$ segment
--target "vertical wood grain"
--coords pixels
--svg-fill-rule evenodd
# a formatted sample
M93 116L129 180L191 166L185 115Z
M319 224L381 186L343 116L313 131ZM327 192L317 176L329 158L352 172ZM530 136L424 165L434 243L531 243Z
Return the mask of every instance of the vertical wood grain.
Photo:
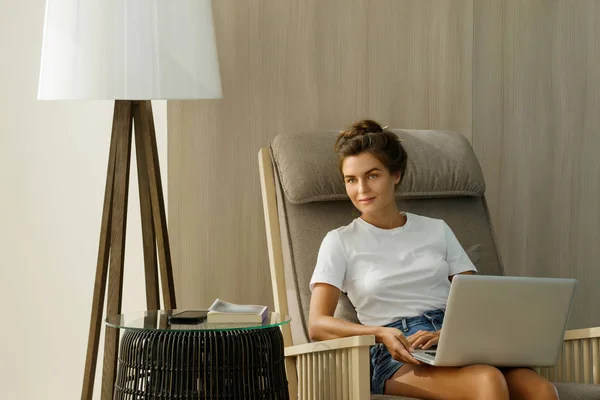
M565 361L565 377L564 377L566 382L573 382L573 345L573 341L566 341L564 345Z
M386 125L420 129L446 129L460 132L471 140L472 47L473 1L411 1L379 0L368 2L368 33L366 62L368 75L367 85L368 95L368 106L366 116L382 121Z
M590 353L590 347L591 340L587 339L583 341L582 345L583 359L583 383L592 383L592 371Z
M308 384L307 380L308 370L306 363L307 363L307 355L299 355L298 358L299 364L298 369L300 376L299 394L299 398L303 400L308 398Z
M116 128L123 122L122 112L123 108L121 103L115 103L113 115L113 126L111 136L110 147L102 215L98 255L92 302L91 316L85 364L81 400L92 400L94 383L96 372L100 336L108 271L110 252L113 199L114 176L117 153L117 141L121 130Z
M256 152L279 133L343 128L352 121L369 116L393 127L457 130L471 140L486 176L488 202L507 275L573 277L580 281L568 328L579 328L600 325L600 315L589 310L600 298L595 289L600 283L598 270L600 225L600 164L595 156L600 149L600 44L600 4L593 0L535 0L421 1L401 0L248 1L221 0L213 4L224 96L222 100L169 102L169 213L177 292L183 307L208 306L216 296L238 302L272 303Z
M169 153L169 221L179 307L206 307L217 297L232 301L272 304L271 286L256 153L279 133L345 128L355 120L370 117L394 127L443 128L461 132L471 139L472 1L318 0L275 1L257 0L245 2L222 0L213 3L216 34L224 96L222 100L170 101L168 105Z
M560 351L559 354L559 358L555 367L556 369L556 377L554 381L559 382L564 382L565 380L565 366L564 368L565 360L565 348L563 343L563 346Z
M596 243L600 235L600 166L595 155L600 149L600 103L599 99L600 79L600 47L597 43L600 21L600 4L594 1L580 1L506 0L474 2L473 145L483 168L488 187L487 195L494 225L507 274L521 276L570 277L580 280L570 319L569 328L580 328L600 325L600 315L590 311L600 298L595 289L600 283L599 268L600 248Z
M579 383L583 383L582 369L581 344L581 340L573 340L573 364L574 382Z
M115 115L112 129L116 131L116 147L113 184L113 203L110 239L111 237L106 316L112 316L121 313L123 283L125 242L126 232L127 212L132 132L132 102L116 100L115 105ZM103 400L112 399L116 375L119 334L118 329L106 326L103 365L101 396Z
M600 384L600 350L599 339L593 337L592 342L592 383L596 384Z
M479 0L474 3L473 30L473 131L472 144L483 171L486 181L486 196L493 225L500 217L498 213L500 185L505 176L501 173L502 169L504 138L503 127L504 123L502 89L503 81L502 67L503 61L502 41L504 0Z
M160 309L160 301L158 277L158 267L156 245L156 236L153 222L150 187L150 178L148 174L148 163L145 152L146 145L146 141L150 140L148 136L150 131L149 122L149 116L144 113L138 103L133 106L133 115L135 128L134 132L135 138L136 159L139 187L139 194L142 230L146 295L147 310L156 310Z
M349 349L343 349L341 358L342 370L342 375L344 378L342 386L342 390L341 395L339 398L343 400L350 400L350 391L351 387L350 377L351 377L350 372L351 365L350 364Z
M172 260L165 207L158 156L156 136L151 102L148 100L139 102L139 119L143 127L147 129L147 136L140 142L144 145L145 160L147 171L149 192L155 233L157 244L159 265L161 284L165 309L177 309L175 290L175 284L173 274Z

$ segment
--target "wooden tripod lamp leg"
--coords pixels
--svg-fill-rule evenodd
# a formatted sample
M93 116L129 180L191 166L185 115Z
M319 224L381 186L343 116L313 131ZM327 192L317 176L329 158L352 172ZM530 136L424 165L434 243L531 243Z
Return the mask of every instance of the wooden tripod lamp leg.
M107 315L121 314L126 229L128 196L132 130L132 101L115 101L116 126L112 128L117 130L117 143L113 187L113 210L112 208L110 263L107 299ZM105 334L104 361L102 379L102 399L112 399L115 378L119 337L119 332L116 328L106 327Z
M141 108L138 102L134 108L133 115L134 121L139 188L140 210L141 210L145 273L146 294L147 310L158 310L160 307L160 301L158 279L158 272L156 250L156 239L150 195L148 168L146 156L144 149L150 130L149 122L142 114Z
M160 273L165 309L176 309L176 302L170 248L166 220L166 216L163 193L161 181L155 130L151 102L149 101L139 101L140 123L148 126L147 135L143 135L143 146L147 167L154 228L157 235L158 254L160 263Z
M84 371L84 379L81 400L91 400L92 398L101 327L108 269L108 262L110 253L112 208L113 206L113 187L116 153L116 147L118 132L115 128L120 117L117 112L117 108L115 104L113 119L113 126L111 138L106 182L101 227L99 248L92 304L92 308L88 342L87 353Z
M147 307L150 311L160 309L157 260L156 251L158 246L158 254L165 309L176 309L176 302L170 251L155 132L151 105L150 101L116 100L115 104L102 221L87 352L81 400L91 400L92 398L104 304L108 276L107 316L121 313L128 195L131 152L132 126L135 121L136 147L144 253ZM101 399L112 399L116 373L119 333L117 329L106 327L105 336Z

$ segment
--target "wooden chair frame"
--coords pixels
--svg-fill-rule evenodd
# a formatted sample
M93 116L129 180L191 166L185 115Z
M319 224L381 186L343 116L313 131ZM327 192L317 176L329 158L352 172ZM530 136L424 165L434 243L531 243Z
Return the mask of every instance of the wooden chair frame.
M373 335L349 337L297 345L293 345L290 325L282 326L284 340L287 374L289 385L290 399L308 400L323 399L357 400L370 398L370 346L376 343ZM536 369L541 375L554 382L593 383L600 384L600 327L566 331L564 338L564 345L556 367ZM282 315L289 315L286 293L283 256L274 177L269 148L262 148L258 153L262 196L275 310Z

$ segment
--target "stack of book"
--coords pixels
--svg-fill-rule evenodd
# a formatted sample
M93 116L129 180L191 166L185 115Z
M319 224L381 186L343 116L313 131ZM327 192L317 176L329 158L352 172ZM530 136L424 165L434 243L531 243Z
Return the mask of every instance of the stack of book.
M221 324L226 323L246 323L265 324L268 319L268 311L267 306L255 305L241 305L228 302L218 299L216 299L208 310L206 322L209 323L217 323Z

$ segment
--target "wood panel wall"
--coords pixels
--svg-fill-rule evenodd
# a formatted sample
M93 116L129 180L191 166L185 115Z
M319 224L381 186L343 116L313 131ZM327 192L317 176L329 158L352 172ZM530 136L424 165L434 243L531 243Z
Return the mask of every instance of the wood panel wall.
M183 307L205 307L217 297L232 301L272 304L256 152L279 133L344 128L353 121L368 117L394 127L456 130L470 139L482 164L488 185L488 199L507 272L513 275L578 277L580 284L570 327L600 325L600 316L591 310L600 297L594 290L600 283L600 274L596 273L600 249L600 164L593 154L600 149L598 94L600 88L598 36L600 23L599 7L595 1L401 0L320 0L252 1L220 0L213 3L224 99L168 102L169 140L169 223L179 305Z
M600 165L600 1L488 0L474 2L474 45L473 144L484 171L488 186L487 196L507 274L524 276L575 277L579 282L569 325L573 329L600 325L600 315L596 307L600 300Z
M354 121L368 116L391 126L452 129L471 135L471 129L472 1L455 0L438 5L436 1L293 0L279 1L252 1L220 0L213 3L224 95L222 100L169 102L169 219L179 303L186 306L206 306L217 296L233 301L273 304L272 300L256 153L279 133L325 129L342 129Z

